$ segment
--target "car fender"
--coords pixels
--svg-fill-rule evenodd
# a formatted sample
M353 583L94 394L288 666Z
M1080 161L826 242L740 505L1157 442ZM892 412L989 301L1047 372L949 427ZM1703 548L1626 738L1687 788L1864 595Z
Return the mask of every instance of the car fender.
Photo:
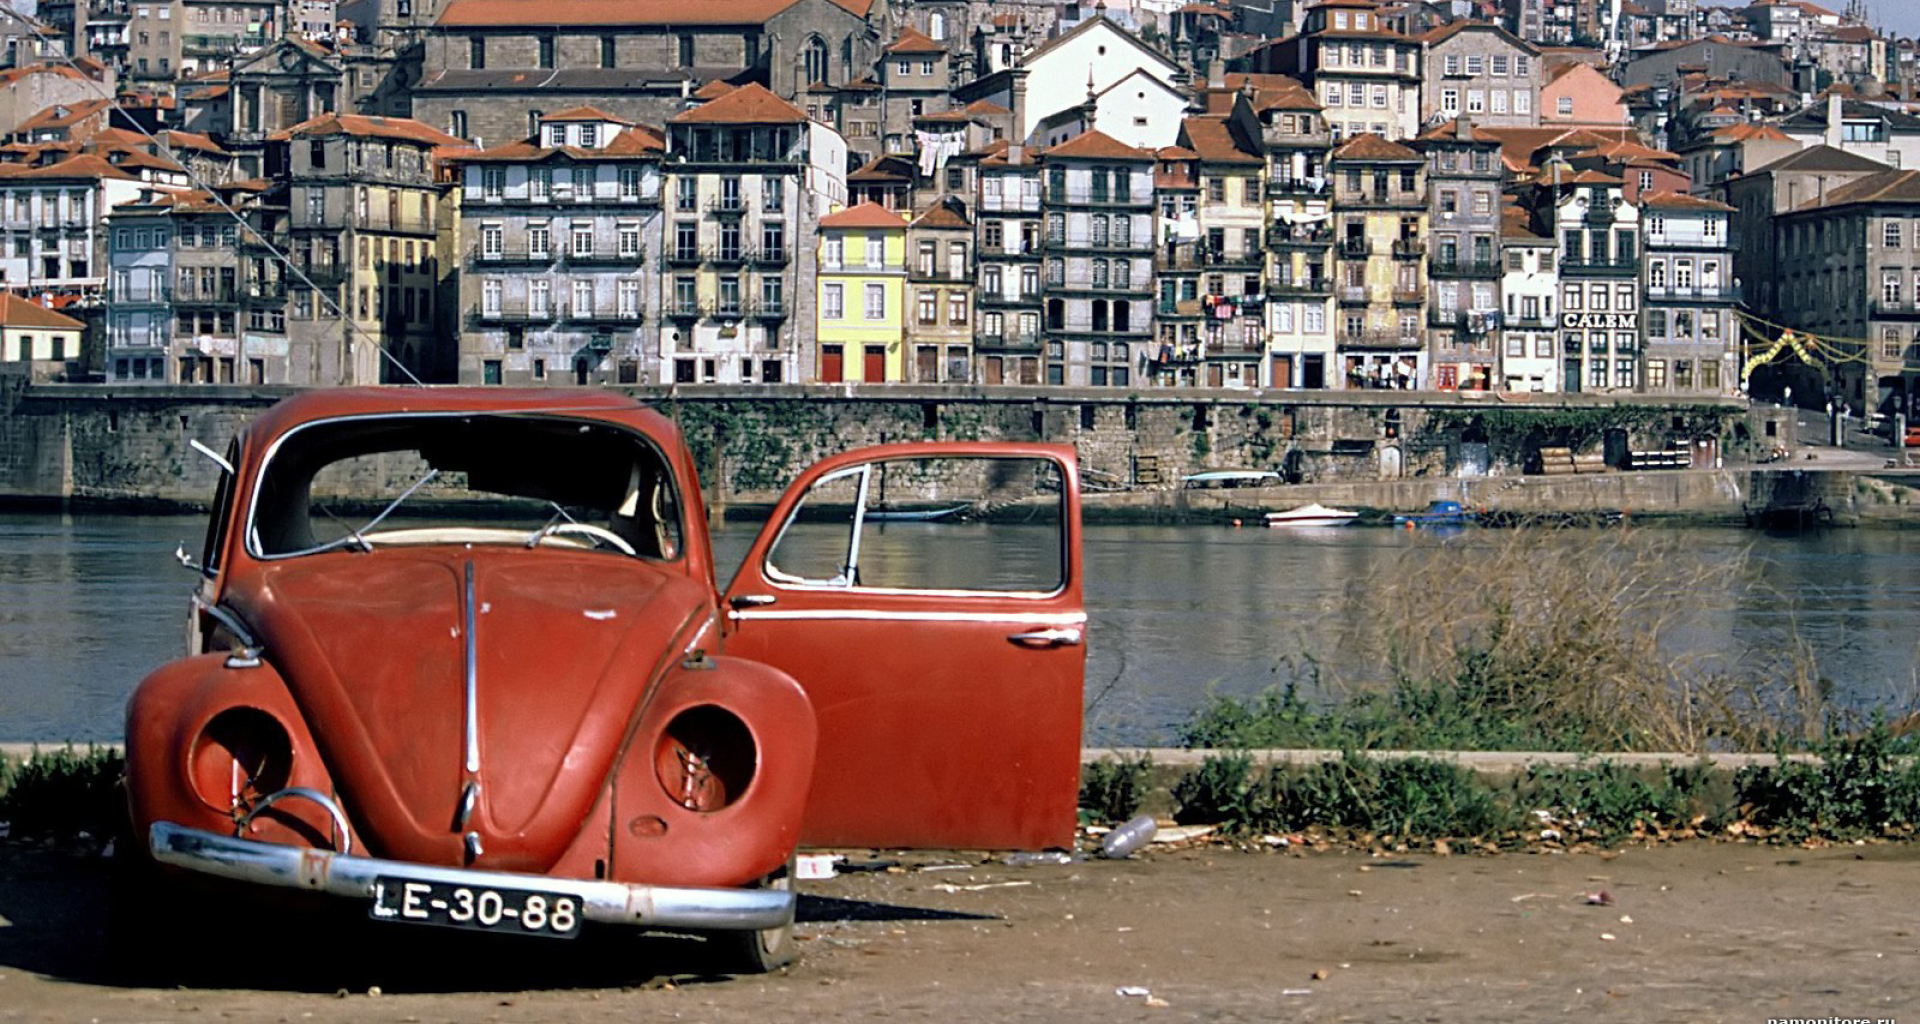
M224 713L246 708L266 714L284 730L289 750L285 783L272 788L303 787L332 796L334 786L302 716L281 676L265 661L212 653L177 659L152 672L136 688L128 701L125 726L127 795L130 821L143 849L147 828L157 820L236 835L238 813L232 806L218 807L195 790L191 777L196 749L211 722ZM323 807L305 800L284 800L252 819L244 836L288 844L332 847L336 841L329 814ZM218 750L202 752L202 756L218 759Z
M612 832L613 880L670 885L741 885L769 875L785 863L795 847L812 778L817 738L814 711L800 686L788 675L758 662L695 653L667 671L625 747L615 778ZM753 742L752 781L725 806L711 811L689 809L669 794L656 766L668 729L687 712L715 707L738 719Z

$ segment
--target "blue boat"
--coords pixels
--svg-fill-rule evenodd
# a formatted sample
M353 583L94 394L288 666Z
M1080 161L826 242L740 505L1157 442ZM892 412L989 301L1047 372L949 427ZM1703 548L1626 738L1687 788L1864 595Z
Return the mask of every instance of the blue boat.
M1415 513L1395 515L1394 524L1418 527L1467 525L1477 521L1478 513L1463 506L1460 502L1451 500L1438 500L1431 503L1425 511Z

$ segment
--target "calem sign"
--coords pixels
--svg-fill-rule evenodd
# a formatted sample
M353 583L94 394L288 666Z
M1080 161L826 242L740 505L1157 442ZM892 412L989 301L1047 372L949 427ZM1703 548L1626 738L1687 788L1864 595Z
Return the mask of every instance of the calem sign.
M1637 312L1562 312L1562 329L1587 330L1637 330Z

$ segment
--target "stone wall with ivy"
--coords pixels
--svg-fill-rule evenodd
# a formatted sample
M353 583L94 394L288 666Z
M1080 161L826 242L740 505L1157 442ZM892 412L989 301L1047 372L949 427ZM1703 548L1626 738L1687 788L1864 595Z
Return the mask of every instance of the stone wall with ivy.
M1272 470L1295 482L1339 482L1452 475L1476 459L1492 474L1520 474L1545 446L1593 452L1609 446L1642 451L1714 439L1733 460L1766 445L1759 422L1741 403L1676 404L1601 396L1535 396L1501 405L1494 396L1382 392L1119 391L1114 389L767 386L736 388L709 386L633 391L678 421L713 496L724 501L770 501L798 470L825 455L864 445L923 440L1037 440L1074 445L1092 488L1172 486L1188 474L1215 469ZM287 391L241 387L126 388L56 385L9 388L0 405L0 499L86 500L194 506L213 493L212 464L191 451L192 438L220 451L240 426Z

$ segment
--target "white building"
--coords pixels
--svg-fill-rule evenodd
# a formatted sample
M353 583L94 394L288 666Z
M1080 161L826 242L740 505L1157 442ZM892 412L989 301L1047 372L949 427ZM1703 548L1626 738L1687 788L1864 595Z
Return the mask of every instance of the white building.
M1020 63L1027 70L1026 97L1021 122L1015 126L1023 139L1030 139L1042 123L1087 102L1089 94L1100 97L1122 81L1142 73L1158 82L1156 89L1138 81L1100 106L1114 117L1126 117L1125 131L1110 131L1107 116L1098 117L1100 130L1132 146L1170 145L1185 109L1175 112L1166 124L1155 124L1167 90L1175 90L1180 67L1105 16L1096 16L1027 53ZM984 96L1012 109L1010 86L1007 96ZM1146 125L1133 124L1133 117L1148 117ZM1150 138L1133 129L1147 129Z
M1499 362L1501 384L1508 391L1557 392L1558 385L1554 307L1558 288L1556 241L1534 231L1527 212L1514 206L1506 210L1502 234L1503 274L1502 280L1504 340Z
M0 259L0 287L30 291L97 292L105 281L104 219L107 212L117 205L137 198L143 188L141 180L116 168L98 155L83 154L43 167L0 165Z

